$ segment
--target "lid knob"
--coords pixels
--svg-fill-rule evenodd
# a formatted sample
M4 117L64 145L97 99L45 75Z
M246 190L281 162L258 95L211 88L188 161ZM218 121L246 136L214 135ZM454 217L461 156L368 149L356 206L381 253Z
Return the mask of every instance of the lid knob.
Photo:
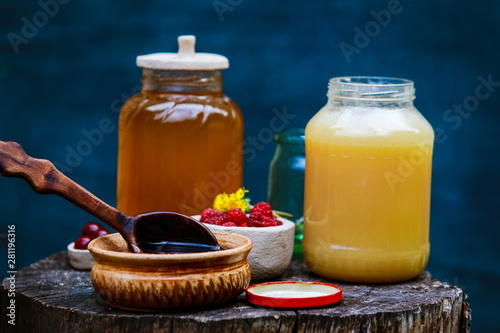
M165 70L219 70L229 68L229 63L227 58L221 55L216 54L195 52L195 47L196 37L193 35L182 35L178 37L178 53L155 53L137 56L136 63L139 67L145 68Z
M184 35L178 37L178 43L179 47L178 54L180 57L193 56L194 56L195 52L195 47L196 37L193 35Z

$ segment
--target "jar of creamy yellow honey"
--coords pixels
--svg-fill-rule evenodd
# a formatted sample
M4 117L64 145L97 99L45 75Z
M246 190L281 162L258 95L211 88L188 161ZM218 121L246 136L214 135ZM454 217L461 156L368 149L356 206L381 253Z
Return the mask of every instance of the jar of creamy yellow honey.
M305 260L310 269L321 276L344 281L375 283L395 282L411 279L419 275L426 266L429 255L429 225L432 157L434 136L432 127L413 105L415 94L413 82L405 79L377 77L341 77L331 79L329 83L328 102L308 123L305 131L306 143L306 161L303 252Z

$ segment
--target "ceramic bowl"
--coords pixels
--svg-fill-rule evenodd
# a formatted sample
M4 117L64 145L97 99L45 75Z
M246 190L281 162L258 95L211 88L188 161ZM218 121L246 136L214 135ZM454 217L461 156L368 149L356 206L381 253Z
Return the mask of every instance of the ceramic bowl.
M128 310L141 311L160 311L204 308L228 302L238 296L249 286L250 278L250 268L246 258L252 247L252 241L244 236L223 232L213 232L224 251L181 254L166 254L132 253L128 251L126 243L118 233L99 237L92 241L88 247L95 260L91 273L91 280L95 290L102 300L112 307Z
M284 225L271 227L228 227L204 223L204 225L214 232L221 231L234 233L248 237L253 242L253 247L248 257L248 261L251 268L251 276L252 280L261 280L274 278L283 274L290 264L293 252L294 242L295 225L292 221L282 218L278 218ZM192 216L199 221L200 216Z
M82 249L74 249L74 242L73 242L67 246L69 260L72 267L76 269L83 270L90 270L92 267L94 262L94 258L88 250Z

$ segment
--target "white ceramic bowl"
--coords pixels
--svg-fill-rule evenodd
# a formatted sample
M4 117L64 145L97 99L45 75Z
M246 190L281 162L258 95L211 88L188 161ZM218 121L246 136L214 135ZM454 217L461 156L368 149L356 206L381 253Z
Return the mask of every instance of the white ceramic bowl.
M211 231L222 231L236 233L247 237L251 239L253 243L253 247L249 254L248 259L251 269L251 280L261 280L274 278L282 275L289 265L293 254L294 242L295 225L292 221L282 218L278 218L284 225L269 227L228 227L204 223ZM200 215L194 216L199 221Z
M74 242L70 243L67 248L70 263L73 268L81 270L90 270L94 263L94 258L88 250L80 249L74 249Z

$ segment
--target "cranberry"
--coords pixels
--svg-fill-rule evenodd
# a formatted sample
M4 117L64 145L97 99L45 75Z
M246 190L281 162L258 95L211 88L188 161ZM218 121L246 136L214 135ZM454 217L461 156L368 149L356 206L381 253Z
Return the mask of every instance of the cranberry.
M83 249L83 250L87 249L87 247L90 241L92 240L91 237L87 236L81 236L75 241L74 246L74 248L77 249Z
M101 236L110 234L111 233L107 230L105 229L102 229L98 230L93 234L91 238L94 239Z
M87 236L92 237L95 232L104 228L101 224L93 222L92 222L85 225L82 231L82 236Z

